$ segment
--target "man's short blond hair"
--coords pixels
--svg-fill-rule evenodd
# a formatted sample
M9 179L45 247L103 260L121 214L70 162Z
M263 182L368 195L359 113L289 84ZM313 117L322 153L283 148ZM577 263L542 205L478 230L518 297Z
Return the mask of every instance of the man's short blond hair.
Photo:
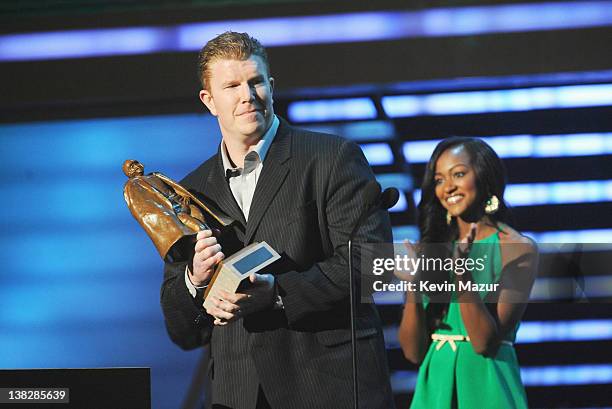
M270 68L266 51L259 41L246 33L242 33L227 31L210 40L200 51L198 61L198 77L204 89L210 90L209 86L210 72L210 65L214 62L221 59L238 60L242 61L246 60L253 55L259 56L263 61L266 67L268 76L270 75Z

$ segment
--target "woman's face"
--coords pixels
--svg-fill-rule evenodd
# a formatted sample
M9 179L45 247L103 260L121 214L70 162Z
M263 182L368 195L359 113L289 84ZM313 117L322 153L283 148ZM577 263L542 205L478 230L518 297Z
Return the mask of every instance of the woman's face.
M476 202L478 195L476 184L476 176L474 168L472 167L470 157L462 144L448 149L442 153L436 162L434 180L436 196L444 208L454 217L458 217L462 215Z

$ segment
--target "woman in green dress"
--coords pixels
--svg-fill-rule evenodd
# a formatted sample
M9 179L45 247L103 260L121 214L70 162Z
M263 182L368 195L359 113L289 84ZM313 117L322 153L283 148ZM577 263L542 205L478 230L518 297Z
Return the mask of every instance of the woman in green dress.
M527 408L527 401L513 344L534 280L537 263L537 249L533 242L508 226L508 209L504 201L505 170L497 154L484 141L474 138L448 138L438 144L426 168L419 207L419 226L421 238L416 247L407 243L407 248L418 256L449 258L454 261L455 271L420 271L409 279L434 282L451 284L445 298L441 293L408 291L399 332L399 340L406 358L420 365L417 382L411 408L497 408ZM479 261L482 268L469 270L455 268L468 260ZM475 284L499 284L495 286L471 288Z

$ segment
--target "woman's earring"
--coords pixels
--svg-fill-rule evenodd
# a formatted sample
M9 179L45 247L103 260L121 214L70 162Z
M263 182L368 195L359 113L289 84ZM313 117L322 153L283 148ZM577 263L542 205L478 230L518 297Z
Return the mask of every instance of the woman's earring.
M452 217L450 213L450 212L447 211L446 217L446 221L447 225L450 225L452 221Z
M486 214L493 214L497 212L499 208L499 199L494 195L493 194L486 202L486 204L484 209Z

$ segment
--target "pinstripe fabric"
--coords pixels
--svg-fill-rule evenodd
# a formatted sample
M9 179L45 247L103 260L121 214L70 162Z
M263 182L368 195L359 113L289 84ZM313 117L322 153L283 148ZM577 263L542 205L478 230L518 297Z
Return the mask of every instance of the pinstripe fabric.
M267 157L255 191L247 225L224 179L220 155L214 156L185 178L182 183L189 188L204 193L208 199L234 219L234 239L246 244L256 241L266 241L284 257L266 269L276 277L285 308L281 311L270 310L257 313L223 327L211 327L212 320L191 298L182 279L184 264L166 264L161 300L168 332L175 343L188 350L210 342L213 382L212 401L236 409L254 408L260 384L273 409L350 408L352 398L347 259L346 240L361 208L360 197L362 188L374 177L359 147L350 141L334 136L298 130L282 121ZM385 352L379 318L373 304L361 304L358 322L358 360L360 372L360 407L370 409L393 407ZM358 241L391 242L389 215L381 211L368 219L359 233ZM229 238L221 242L225 252L230 245Z

